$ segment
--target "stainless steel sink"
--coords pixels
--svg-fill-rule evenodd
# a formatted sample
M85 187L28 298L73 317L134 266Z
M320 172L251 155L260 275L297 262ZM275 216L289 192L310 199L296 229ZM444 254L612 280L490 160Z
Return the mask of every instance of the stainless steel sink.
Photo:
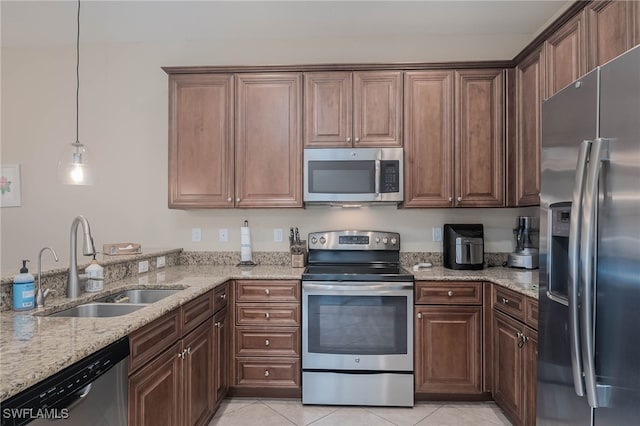
M183 290L181 289L136 289L132 290L127 290L97 299L96 302L103 302L113 304L147 304L154 303Z
M147 304L138 304L128 303L124 304L104 303L88 303L47 315L50 317L75 317L98 318L113 317L126 315L148 306Z

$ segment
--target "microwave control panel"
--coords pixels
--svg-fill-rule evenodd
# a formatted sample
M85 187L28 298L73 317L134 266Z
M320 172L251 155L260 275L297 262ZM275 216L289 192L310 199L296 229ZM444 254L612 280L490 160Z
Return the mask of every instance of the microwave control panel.
M381 160L380 163L380 170L381 168L380 177L381 180L380 185L380 193L392 193L400 191L400 168L399 161L395 160Z

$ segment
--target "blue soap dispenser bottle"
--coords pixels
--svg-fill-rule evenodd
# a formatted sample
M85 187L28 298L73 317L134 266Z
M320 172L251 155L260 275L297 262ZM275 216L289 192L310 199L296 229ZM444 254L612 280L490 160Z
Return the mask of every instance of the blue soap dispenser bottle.
M28 270L26 266L27 260L22 260L23 264L19 274L14 276L13 285L13 309L16 311L22 311L29 310L34 308L34 297L35 293L34 276L28 273Z

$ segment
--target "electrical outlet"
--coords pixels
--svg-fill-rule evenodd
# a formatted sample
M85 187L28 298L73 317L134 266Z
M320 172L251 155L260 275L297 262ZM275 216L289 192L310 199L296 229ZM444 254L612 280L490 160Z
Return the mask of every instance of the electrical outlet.
M281 228L274 228L273 233L274 242L282 242L283 240L283 229Z
M442 236L442 228L438 227L432 227L432 240L435 242L441 242L443 237Z
M228 242L229 240L228 228L220 228L219 231L219 242Z
M164 267L166 263L166 259L165 256L160 256L156 258L156 264L157 268L159 268Z
M202 235L201 234L201 228L192 228L192 242L200 242L201 240Z
M149 268L149 262L146 260L138 262L138 273L143 273L148 272Z

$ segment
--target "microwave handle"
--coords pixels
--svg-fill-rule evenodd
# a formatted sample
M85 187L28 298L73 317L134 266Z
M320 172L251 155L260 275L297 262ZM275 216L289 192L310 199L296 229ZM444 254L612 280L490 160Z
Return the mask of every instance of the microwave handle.
M381 169L381 161L382 160L379 159L375 160L375 174L374 185L374 189L376 196L380 196L380 189Z

